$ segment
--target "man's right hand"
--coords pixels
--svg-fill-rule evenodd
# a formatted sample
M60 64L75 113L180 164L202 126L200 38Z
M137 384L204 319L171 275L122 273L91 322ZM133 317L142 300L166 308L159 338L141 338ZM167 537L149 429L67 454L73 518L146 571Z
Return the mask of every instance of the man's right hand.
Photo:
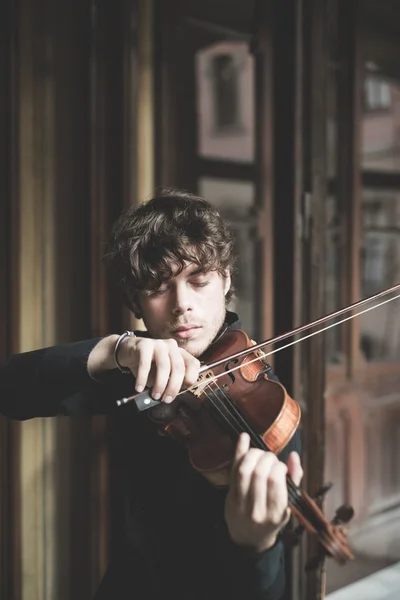
M152 388L151 396L155 399L169 403L176 397L180 390L191 386L197 381L201 362L179 346L174 339L155 339L131 336L124 339L120 345L118 352L118 360L121 366L129 368L135 377L136 381L135 388L138 393L146 387ZM119 336L111 335L99 342L89 355L87 368L89 373L96 377L99 373L117 368L114 361L114 348Z

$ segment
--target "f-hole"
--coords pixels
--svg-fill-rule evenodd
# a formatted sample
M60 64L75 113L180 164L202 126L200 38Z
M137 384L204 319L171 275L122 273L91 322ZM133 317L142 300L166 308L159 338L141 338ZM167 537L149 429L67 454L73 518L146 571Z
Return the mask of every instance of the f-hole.
M236 366L238 364L239 360L238 358L234 359L233 359L227 362L225 366L225 371L230 371L232 367L230 366L232 365ZM227 374L231 380L231 383L234 384L235 382L235 377L233 373L232 372L228 372Z

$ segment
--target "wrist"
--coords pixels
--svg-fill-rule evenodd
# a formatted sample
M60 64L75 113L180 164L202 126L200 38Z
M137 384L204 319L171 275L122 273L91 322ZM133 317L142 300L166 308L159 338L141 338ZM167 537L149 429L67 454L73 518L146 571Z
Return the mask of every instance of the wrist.
M119 334L112 334L102 339L93 349L88 357L87 368L89 375L93 377L102 372L112 370L116 368L114 360L114 348L119 338Z
M270 537L264 540L262 540L264 541L253 548L253 552L257 554L260 554L270 549L276 544L278 537L277 533L276 535Z
M121 348L123 345L125 340L129 338L137 338L134 332L127 329L124 333L119 336L115 345L113 354L115 366L124 374L130 374L131 372L130 368L128 368L128 365L121 362L119 355L121 352Z
M256 544L254 543L241 543L234 540L237 546L240 546L247 554L256 556L265 552L273 547L276 543L278 539L278 534L272 535L265 538L260 542Z

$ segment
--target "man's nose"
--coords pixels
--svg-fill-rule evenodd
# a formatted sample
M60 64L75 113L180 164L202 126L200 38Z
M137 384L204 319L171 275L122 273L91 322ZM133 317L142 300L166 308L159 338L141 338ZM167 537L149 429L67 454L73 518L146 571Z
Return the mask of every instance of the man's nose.
M174 298L174 303L173 312L176 316L184 313L191 309L190 292L185 285L181 285L176 287Z

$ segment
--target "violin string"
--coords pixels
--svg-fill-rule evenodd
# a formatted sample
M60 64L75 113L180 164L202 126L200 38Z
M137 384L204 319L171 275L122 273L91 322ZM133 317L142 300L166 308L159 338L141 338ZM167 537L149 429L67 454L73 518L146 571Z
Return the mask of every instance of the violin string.
M211 381L215 388L213 389L210 384L204 387L209 388L211 395L205 393L212 406L216 409L219 414L229 425L238 436L243 432L247 432L253 442L254 446L262 450L269 451L269 449L260 435L252 429L251 425L246 420L239 410L238 410L230 396L223 387L218 387L215 382ZM304 516L317 532L325 529L326 525L315 512L309 502L304 496L300 487L295 484L288 474L286 478L290 502L293 507L298 509L300 513ZM226 405L219 398L217 392L221 392L225 399ZM213 397L217 398L214 401Z
M214 390L209 384L208 387L212 396L206 395L214 409L215 407L219 413L224 419L228 420L228 417L235 419L238 426L242 425L243 429L241 430L247 432L255 445L258 445L259 435L257 433L246 420L234 404L229 396L226 392L223 387L219 387L216 385ZM220 401L218 397L217 391L223 394L226 404ZM217 401L212 400L214 395ZM236 428L236 432L241 431ZM225 410L221 410L221 405L222 407Z
M328 330L354 318L390 302L396 299L400 298L400 295L391 298L382 302L375 306L370 307L354 315L345 318L338 322L325 327L315 332L313 332L305 336L298 340L295 340L278 348L267 353L263 353L262 359L281 351L318 334ZM216 381L220 377L228 374L242 368L244 364L240 364L232 368L219 374L215 375L209 379L209 383ZM256 357L246 362L246 366L260 360L260 357ZM196 384L179 393L178 395L196 388L198 384ZM249 349L249 353L251 353L251 346ZM229 360L230 356L226 358Z
M215 382L211 381L211 383L204 386L204 393L211 405L223 419L238 436L244 431L248 433L255 447L267 451L269 450L262 437L254 431L251 426L237 408L229 394L224 387L219 387ZM300 487L295 484L287 473L286 480L290 505L298 511L314 529L317 534L328 531L326 521L319 516L308 499L304 495ZM224 397L221 400L218 394L220 394Z
M234 411L229 416L233 418L230 422L226 416L208 394L207 396L213 406L217 408L218 412L221 413L238 436L243 430L249 433L255 447L268 451L268 448L261 436L254 432L233 403L229 396L220 388L216 388L222 391L226 399L227 403L226 409ZM290 502L293 507L298 509L313 526L316 530L320 530L322 524L316 521L316 515L309 506L304 497L301 490L292 480L289 475L287 477L287 484ZM214 396L214 391L209 385L211 392ZM239 422L234 420L239 416ZM242 422L245 427L240 427ZM217 402L219 399L216 394Z
M254 431L235 405L229 394L226 393L225 389L215 386L216 390L222 392L226 402L226 406L220 400L214 389L208 384L211 394L216 398L217 402L214 401L212 397L207 394L207 397L212 405L231 427L237 435L244 431L248 433L255 447L267 451L269 450L262 437ZM325 525L315 513L307 500L304 496L300 487L295 484L288 474L287 477L287 482L289 497L292 505L300 511L314 527L316 531L324 530ZM221 404L225 412L221 410ZM216 405L218 401L220 406ZM231 420L227 419L231 416ZM228 417L226 415L227 411Z
M255 447L264 450L269 450L261 436L254 431L238 410L225 390L216 386L217 391L222 392L227 404L222 403L214 389L209 384L205 387L209 389L210 395L206 391L206 396L211 404L231 427L237 435L244 431L248 433ZM304 497L300 488L287 476L287 482L289 497L292 505L305 515L309 522L313 523L316 529L319 526L315 524L315 516L305 501ZM221 411L221 403L223 410ZM217 401L212 398L215 397Z

